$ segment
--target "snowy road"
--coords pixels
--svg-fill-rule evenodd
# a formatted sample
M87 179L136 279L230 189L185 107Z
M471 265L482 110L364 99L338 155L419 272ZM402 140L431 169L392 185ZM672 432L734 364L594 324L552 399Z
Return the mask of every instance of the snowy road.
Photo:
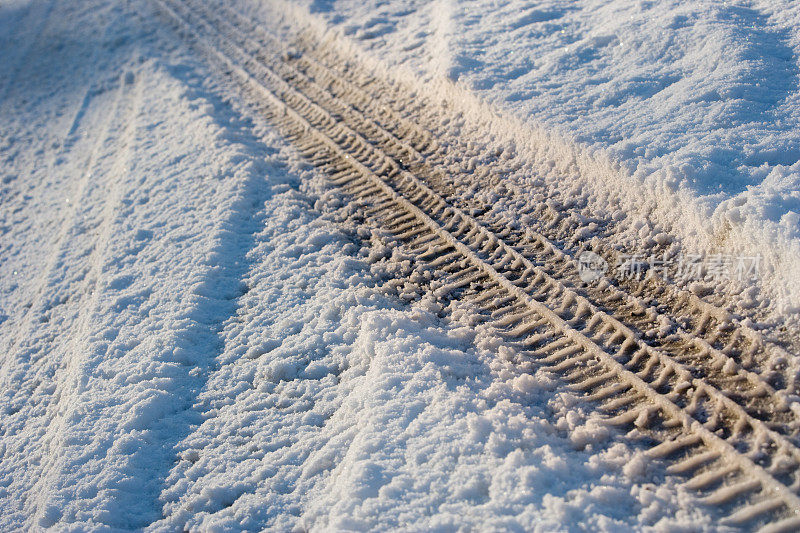
M790 332L766 336L720 300L655 277L583 283L573 235L594 236L594 250L612 262L615 225L585 206L541 201L502 177L520 171L516 149L470 131L464 109L382 79L314 31L252 22L229 5L179 0L125 3L15 2L0 7L0 24L16 30L4 41L2 249L0 480L1 528L222 529L577 529L755 527L796 528L799 508L798 367ZM658 234L653 244L667 249L678 236ZM85 26L96 27L94 43L76 37Z

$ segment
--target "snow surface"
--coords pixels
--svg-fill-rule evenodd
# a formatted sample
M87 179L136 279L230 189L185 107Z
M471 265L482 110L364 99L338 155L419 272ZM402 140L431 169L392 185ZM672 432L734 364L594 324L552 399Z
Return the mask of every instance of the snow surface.
M568 170L554 181L586 193L597 216L612 215L616 205L627 211L630 225L656 225L682 238L689 253L727 253L764 257L762 290L774 313L800 313L800 4L789 0L674 1L540 0L401 0L390 2L375 0L304 0L292 16L339 35L345 48L376 60L382 69L430 94L440 94L487 130L497 111L510 118L494 128L515 139L529 161L547 157L534 171L553 174L551 168L578 166L578 176ZM271 6L276 2L238 0L239 8L267 21L276 11L254 9L254 5ZM473 95L494 107L480 119ZM642 240L626 243L630 253L643 253Z
M429 529L449 532L460 528L525 530L716 529L712 516L681 488L659 478L660 464L646 462L636 444L614 441L614 433L549 374L532 370L486 331L439 318L434 302L404 303L382 288L389 267L366 260L374 249L336 216L340 202L311 168L179 42L145 1L34 2L16 0L0 4L0 96L0 255L0 530L154 530Z

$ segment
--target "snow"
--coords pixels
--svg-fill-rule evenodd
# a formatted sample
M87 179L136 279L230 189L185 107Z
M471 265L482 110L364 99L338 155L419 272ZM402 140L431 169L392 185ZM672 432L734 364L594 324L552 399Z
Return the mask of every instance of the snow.
M458 321L469 309L443 313L429 297L409 304L386 287L399 262L375 261L391 253L344 221L347 207L324 179L171 32L146 1L31 2L18 0L0 4L0 107L0 530L163 530L498 529L527 530L716 529L713 515L672 479L661 479L659 462L646 461L635 439L624 441L554 375L535 368L488 331ZM479 35L478 19L452 2L415 6L336 3L321 14L348 33L382 38L372 51L399 62L436 52L436 73L460 80L481 95L554 126L563 126L596 144L609 135L630 135L633 145L611 144L625 158L650 145L664 153L642 165L693 165L702 158L690 143L706 146L729 129L703 134L704 106L726 105L700 99L693 117L663 118L680 108L681 95L658 116L646 104L647 83L611 84L633 123L614 123L609 102L594 110L559 65L569 60L561 36L536 33L537 24L570 28L573 49L602 46L604 61L631 59L612 76L626 76L641 58L625 55L613 39L593 34L591 17L602 16L643 51L655 23L642 16L637 26L587 2L566 10L558 3L522 12L514 2L501 4L496 14L480 3L474 9L514 32L511 40ZM762 216L780 227L795 225L797 165L790 162L792 96L773 108L787 128L755 136L756 126L743 123L730 155L721 154L718 164L754 187L705 195L714 202L749 194L736 213L748 224ZM541 50L552 80L534 70L512 79L508 71L522 68L527 60L498 61L515 43ZM780 101L766 89L733 105L750 114L759 100ZM562 93L563 103L521 94L523 85L546 94ZM699 194L712 183L710 171L689 179ZM662 64L663 77L680 77L677 59ZM467 51L467 39L486 38L485 52ZM776 12L774 25L791 23L794 11ZM664 13L711 12L674 5ZM556 125L566 106L574 110L571 121ZM751 68L768 77L772 63ZM777 34L755 28L752 39ZM727 98L739 101L733 81Z
M581 1L457 0L387 2L340 0L331 2L307 1L280 9L332 38L328 44L355 54L375 70L461 111L480 138L494 138L501 148L514 140L525 162L524 173L543 178L550 193L557 191L563 199L586 199L594 214L618 218L617 210L625 211L623 225L648 224L648 237L667 230L679 237L688 253L726 253L764 258L759 289L775 320L800 311L800 237L798 191L800 187L800 64L800 6L788 0L678 2ZM275 20L272 3L237 0L238 8L261 20ZM640 254L648 239L629 231L627 239L615 244ZM536 179L518 181L521 188L535 190Z
M367 288L372 282L364 264L326 260L335 239L320 247L306 244L315 238L302 226L277 238L268 229L263 236L273 250L249 273L251 291L244 298L239 319L224 329L225 344L219 366L198 402L206 408L205 420L179 447L182 460L170 473L164 494L166 518L154 526L156 530L297 529L370 530L393 528L447 530L494 527L524 530L551 530L565 524L610 530L635 523L666 525L684 523L692 515L677 504L687 495L643 483L645 467L637 451L610 441L611 431L583 411L572 395L554 392L555 384L550 376L526 374L524 365L497 359L494 340L471 328L442 325L430 300L405 309ZM313 264L314 282L299 272L287 278L282 266L298 262ZM245 345L264 346L273 348L254 357L242 357ZM296 211L301 200L287 194L273 200ZM341 279L355 277L363 287L348 287ZM290 289L276 294L276 276ZM710 525L701 514L698 524ZM297 257L297 245L307 251Z

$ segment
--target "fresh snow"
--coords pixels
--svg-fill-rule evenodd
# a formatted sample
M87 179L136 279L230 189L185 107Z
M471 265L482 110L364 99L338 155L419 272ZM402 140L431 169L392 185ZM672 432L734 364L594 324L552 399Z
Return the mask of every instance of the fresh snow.
M369 261L381 253L370 234L348 225L338 193L190 50L144 0L67 2L11 0L0 5L0 493L0 530L381 530L715 530L714 517L680 486L661 478L662 464L646 460L634 440L622 441L552 375L522 362L489 331L449 319L428 297L409 305L384 286L399 263ZM797 31L797 7L776 2L744 8L729 4L565 3L477 2L316 2L306 7L390 63L410 63L423 77L444 76L496 104L614 154L633 175L661 170L692 191L698 204L775 232L778 244L797 237Z

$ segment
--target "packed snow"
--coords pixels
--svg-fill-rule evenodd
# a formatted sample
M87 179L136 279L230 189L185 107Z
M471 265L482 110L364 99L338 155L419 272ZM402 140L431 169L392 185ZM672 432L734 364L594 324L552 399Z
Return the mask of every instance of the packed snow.
M84 2L13 0L0 5L0 366L0 530L386 530L716 530L713 516L655 462L646 460L635 439L623 440L557 378L518 357L488 330L465 325L428 296L410 303L385 288L393 264L376 261L375 238L346 223L342 198L204 60L189 50L146 0ZM613 155L633 177L661 171L710 215L773 234L770 244L796 253L800 138L797 124L798 6L773 1L748 7L715 3L539 2L315 2L304 7L390 64L411 64L423 78L444 77L512 112Z

